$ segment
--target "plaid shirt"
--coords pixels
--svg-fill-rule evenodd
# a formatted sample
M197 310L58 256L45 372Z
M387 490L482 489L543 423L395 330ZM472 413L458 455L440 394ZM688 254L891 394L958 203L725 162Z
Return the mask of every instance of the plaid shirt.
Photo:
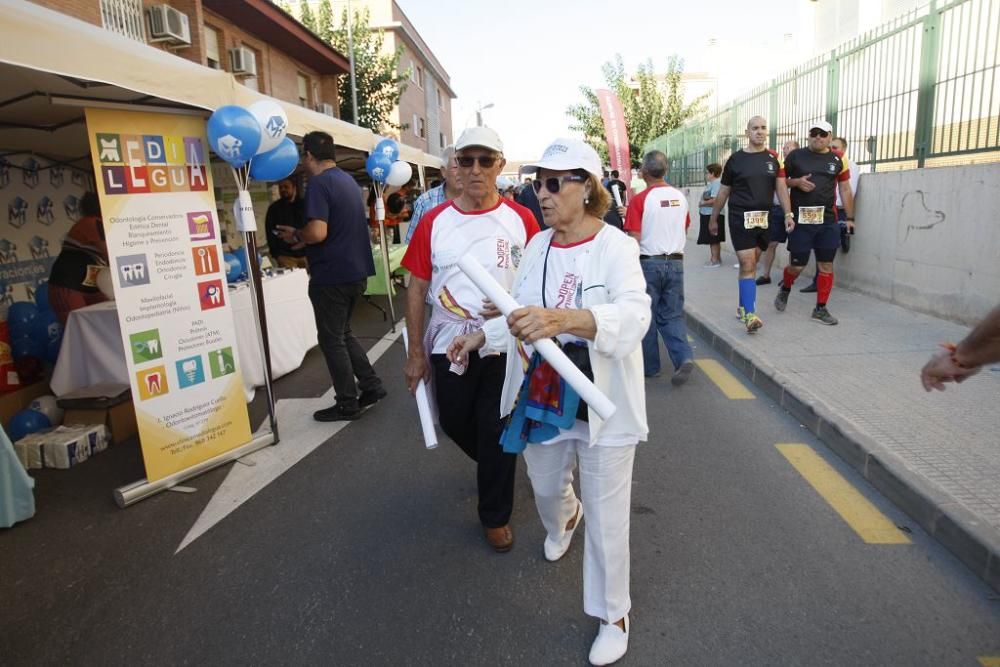
M447 201L445 193L445 185L443 184L429 190L417 198L414 203L409 225L405 239L405 243L409 244L412 237L420 221L426 213L435 207Z

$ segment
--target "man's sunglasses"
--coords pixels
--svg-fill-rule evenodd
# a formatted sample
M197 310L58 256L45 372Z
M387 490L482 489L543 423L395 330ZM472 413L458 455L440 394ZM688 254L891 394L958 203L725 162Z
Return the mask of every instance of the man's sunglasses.
M809 136L812 138L821 137L819 138L824 138L829 137L830 133L821 129L815 128L810 131Z
M587 177L575 174L571 174L560 177L551 177L543 180L537 179L532 182L532 186L536 194L540 192L543 185L551 194L558 194L563 183L568 182L577 182L581 183L586 181Z
M500 158L496 156L456 156L455 159L458 165L463 168L472 168L474 164L478 161L480 168L487 169L493 167L494 165Z

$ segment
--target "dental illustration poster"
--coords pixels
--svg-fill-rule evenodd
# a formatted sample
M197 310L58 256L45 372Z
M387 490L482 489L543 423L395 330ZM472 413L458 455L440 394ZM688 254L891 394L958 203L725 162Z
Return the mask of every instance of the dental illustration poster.
M227 287L204 120L189 116L87 109L86 116L95 176L102 212L119 319L147 477L151 483L249 442L251 436Z

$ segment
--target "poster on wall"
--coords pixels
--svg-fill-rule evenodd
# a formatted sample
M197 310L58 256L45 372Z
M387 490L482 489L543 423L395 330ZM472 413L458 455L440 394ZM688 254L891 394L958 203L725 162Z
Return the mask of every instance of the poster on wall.
M9 153L0 158L0 196L7 205L6 223L0 232L0 311L17 301L34 301L36 288L47 281L62 241L69 229L80 217L79 205L81 196L90 186L89 177L80 170L29 154Z
M87 127L102 212L121 330L148 482L153 482L247 443L251 436L225 276L219 226L203 119L165 114L86 109Z

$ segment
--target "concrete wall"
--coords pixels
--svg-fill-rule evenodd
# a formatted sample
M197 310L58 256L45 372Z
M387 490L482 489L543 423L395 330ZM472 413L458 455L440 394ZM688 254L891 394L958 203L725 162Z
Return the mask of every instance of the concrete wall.
M862 175L857 194L857 231L848 254L838 253L835 272L837 284L922 312L964 323L975 323L1000 301L1000 163L974 166L932 168ZM704 188L699 186L686 189L693 210ZM787 255L782 246L779 250L776 267L787 264ZM697 237L697 220L693 213L690 238ZM727 242L723 249L731 253L731 245Z

